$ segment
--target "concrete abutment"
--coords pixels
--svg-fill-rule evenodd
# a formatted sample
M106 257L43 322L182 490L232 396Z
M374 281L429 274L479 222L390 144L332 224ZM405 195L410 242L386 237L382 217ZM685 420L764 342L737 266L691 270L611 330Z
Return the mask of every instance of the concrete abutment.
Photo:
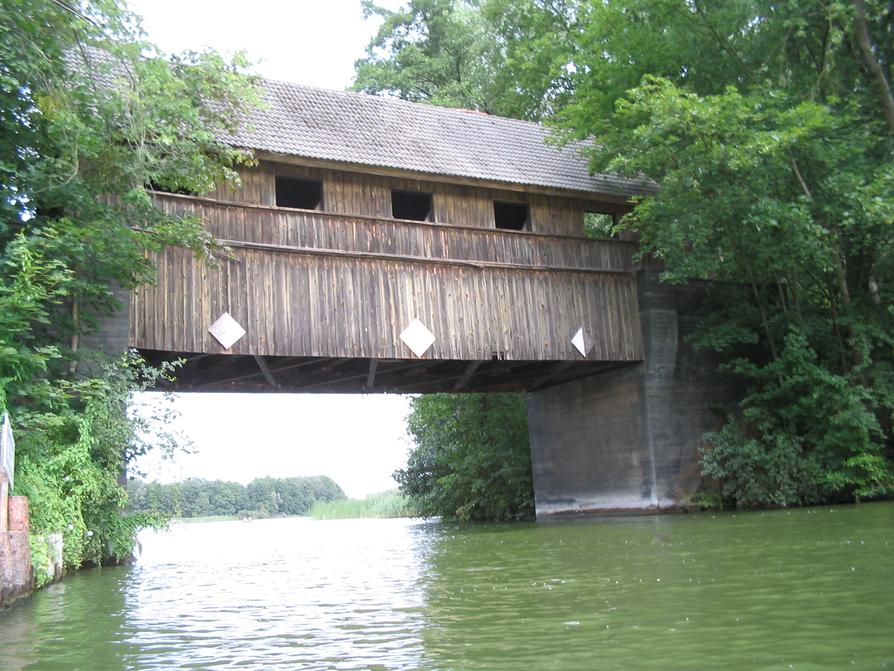
M695 350L686 340L697 325L708 288L695 283L679 286L660 283L658 269L646 268L638 272L638 294L645 361L620 367L596 375L527 394L536 509L538 517L564 513L610 511L649 511L684 506L700 484L699 450L704 432L719 428L725 411L738 399L738 381L717 371L717 356Z

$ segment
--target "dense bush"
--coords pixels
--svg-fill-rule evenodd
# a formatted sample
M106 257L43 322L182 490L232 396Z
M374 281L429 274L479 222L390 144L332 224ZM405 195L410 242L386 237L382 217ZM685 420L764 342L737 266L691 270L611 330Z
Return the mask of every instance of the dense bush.
M419 396L412 401L407 425L415 444L409 455L407 468L394 473L401 492L409 497L421 515L472 520L497 520L527 518L533 516L533 490L526 410L522 397L514 394L435 394Z
M873 394L860 384L823 366L800 332L794 331L786 337L777 360L765 365L756 365L746 360L737 360L729 367L752 381L752 386L741 402L739 411L719 432L707 435L702 460L704 474L717 481L722 499L737 506L806 504L827 501L880 497L890 492L891 476L885 455L882 425L873 410Z
M128 497L118 482L129 458L150 449L142 430L146 417L134 418L128 415L127 407L131 393L146 387L168 371L149 368L136 356L126 355L121 359L102 366L102 376L70 381L61 380L45 385L43 403L29 407L14 405L16 448L16 493L29 497L32 533L62 532L64 542L64 565L69 570L85 564L96 564L128 558L137 528L159 522L154 514L126 515L121 513ZM178 438L167 433L161 421L154 425L157 439L168 441L166 449L172 449Z

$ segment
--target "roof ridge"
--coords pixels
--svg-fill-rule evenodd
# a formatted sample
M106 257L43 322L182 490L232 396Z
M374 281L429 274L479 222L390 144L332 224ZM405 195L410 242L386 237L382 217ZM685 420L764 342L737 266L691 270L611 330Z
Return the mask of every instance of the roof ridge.
M515 118L472 109L439 105L433 103L412 101L390 95L382 95L344 89L335 89L274 78L260 77L262 82L275 84L339 96L354 97L390 104L399 105L430 111L468 114L482 118L522 124L526 126L533 127L549 132L549 127L538 121L533 121Z

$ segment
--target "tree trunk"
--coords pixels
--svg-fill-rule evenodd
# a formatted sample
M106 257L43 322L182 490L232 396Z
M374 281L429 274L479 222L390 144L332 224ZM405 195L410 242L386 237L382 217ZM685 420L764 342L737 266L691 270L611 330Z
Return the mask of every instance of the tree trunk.
M871 39L865 13L865 7L864 0L852 0L854 11L854 30L857 43L865 66L869 73L872 85L877 91L889 132L894 133L894 98L884 72L880 64L873 53Z
M71 312L72 324L72 333L70 343L73 358L69 365L69 374L74 375L77 371L78 363L77 356L79 345L79 332L80 328L79 303L77 298L72 298Z

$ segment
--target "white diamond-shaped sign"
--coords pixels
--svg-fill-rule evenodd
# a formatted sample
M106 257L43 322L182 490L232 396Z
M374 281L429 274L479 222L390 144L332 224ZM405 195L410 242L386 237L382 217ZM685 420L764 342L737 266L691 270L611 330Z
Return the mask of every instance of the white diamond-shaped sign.
M581 326L571 339L571 342L575 348L579 351L582 356L587 357L592 347L592 342L588 335L584 331Z
M400 339L410 348L417 357L421 357L431 346L435 341L435 337L419 319L414 319L400 335Z
M246 334L245 330L228 312L224 312L208 329L209 333L219 342L222 347L229 349Z

